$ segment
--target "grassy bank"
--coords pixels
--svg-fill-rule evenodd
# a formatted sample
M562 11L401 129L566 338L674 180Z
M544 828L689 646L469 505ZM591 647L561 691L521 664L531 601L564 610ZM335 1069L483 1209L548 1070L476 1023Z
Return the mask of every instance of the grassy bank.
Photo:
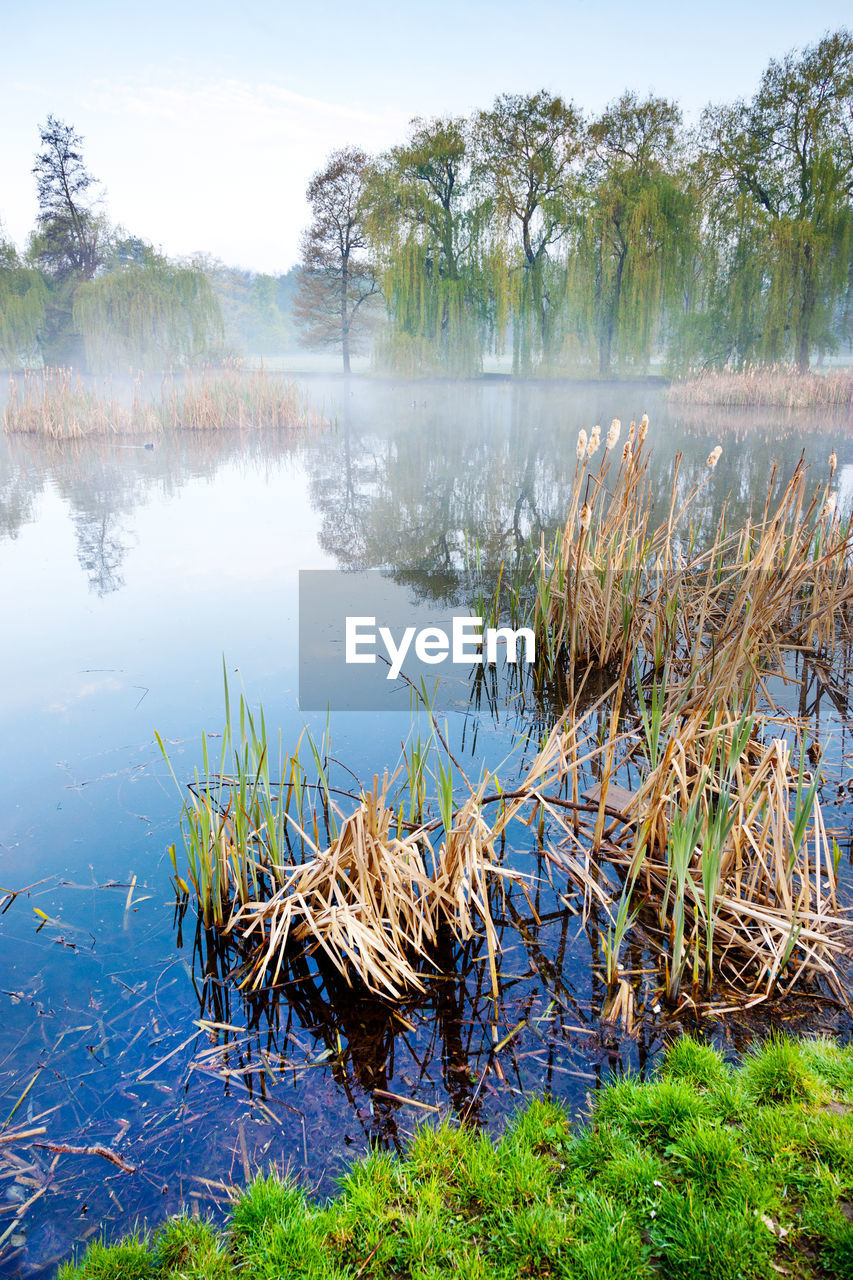
M260 1176L236 1198L225 1230L188 1218L173 1220L154 1235L109 1247L94 1243L79 1264L62 1267L59 1280L218 1280L234 1276L336 1280L456 1277L460 1280L511 1280L521 1276L582 1278L593 1280L663 1276L689 1280L736 1280L741 1277L851 1277L853 1270L853 1053L826 1040L773 1040L732 1071L714 1051L686 1037L672 1047L652 1082L618 1081L599 1093L584 1129L574 1131L564 1110L549 1100L530 1102L499 1142L452 1124L420 1130L403 1160L377 1153L349 1169L336 1200L315 1204L298 1186L275 1175Z
M853 372L846 368L823 373L815 372L802 373L790 366L757 366L740 371L728 370L706 370L694 377L675 382L669 387L668 398L682 404L712 405L730 408L768 406L780 408L811 408L832 409L845 408L853 405Z

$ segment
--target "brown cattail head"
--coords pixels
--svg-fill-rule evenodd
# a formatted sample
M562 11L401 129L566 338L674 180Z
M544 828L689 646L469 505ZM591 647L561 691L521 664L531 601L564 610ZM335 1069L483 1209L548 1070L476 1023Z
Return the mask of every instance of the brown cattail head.
M622 457L622 463L624 464L629 461L632 455L632 441L630 435L623 446Z
M587 434L585 430L581 429L578 436L577 445L577 457L579 461L583 460L585 456L587 448Z
M837 503L837 497L835 493L831 492L827 496L822 513L822 519L831 520L834 516Z
M592 430L590 437L587 453L587 459L591 458L597 450L600 444L601 429L600 425L596 425Z
M715 468L722 454L722 447L718 445L712 451L707 460L706 465L711 469Z
M837 468L837 456L834 450L830 454L829 460L830 474L830 478L833 477Z
M638 447L644 443L647 434L649 423L648 415L644 413L641 419L638 435Z
M591 520L591 509L588 502L584 502L580 510L579 519L581 529L585 532L590 528Z
M613 449L618 440L621 430L621 422L618 418L614 418L608 431L606 439L606 449L608 452Z

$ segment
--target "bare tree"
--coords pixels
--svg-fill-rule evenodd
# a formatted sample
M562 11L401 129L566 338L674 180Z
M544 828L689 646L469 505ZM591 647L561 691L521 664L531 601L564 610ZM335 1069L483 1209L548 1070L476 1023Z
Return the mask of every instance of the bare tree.
M372 306L379 294L377 273L368 255L364 223L364 182L368 161L364 152L350 147L332 153L324 169L315 174L306 190L314 218L302 238L302 267L294 308L295 317L304 330L303 340L309 345L335 345L341 347L344 374L349 375L351 357L363 342L376 314Z

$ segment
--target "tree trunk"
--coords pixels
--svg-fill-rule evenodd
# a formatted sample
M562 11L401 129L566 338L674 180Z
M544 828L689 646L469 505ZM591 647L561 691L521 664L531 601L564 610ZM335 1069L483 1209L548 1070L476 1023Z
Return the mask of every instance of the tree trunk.
M599 373L601 377L609 377L611 372L611 363L613 339L618 325L619 313L621 298L621 286L627 250L623 247L620 252L615 273L611 303L609 308L602 335L600 346Z
M810 367L811 342L816 300L812 274L812 263L811 246L806 244L803 251L804 257L802 300L799 310L796 339L796 361L798 372L802 374L807 373Z
M350 361L350 318L348 310L348 260L344 257L341 276L341 341L344 377L349 377L351 372Z

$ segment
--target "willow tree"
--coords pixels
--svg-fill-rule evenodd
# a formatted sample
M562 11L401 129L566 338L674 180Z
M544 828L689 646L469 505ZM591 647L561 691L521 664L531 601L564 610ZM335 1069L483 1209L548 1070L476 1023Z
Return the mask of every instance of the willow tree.
M671 309L678 305L680 292L692 266L696 234L696 211L690 195L683 159L680 110L665 99L626 93L591 124L589 131L591 154L587 170L587 202L575 271L586 326L596 341L599 375L609 376L614 361L645 367L657 343L663 340Z
M223 338L223 322L218 302L204 272L193 265L172 263L149 250L142 261L131 260L76 287L73 308L74 325L84 340L88 368L95 372L119 368L164 368L189 364L216 354Z
M738 252L723 260L723 288L734 282L731 323L752 345L739 347L738 358L793 358L801 370L808 369L812 352L833 347L835 321L850 299L853 258L853 34L844 30L826 36L818 44L770 63L751 102L707 109L703 121L705 152L714 181L716 220L728 242L744 241L761 271L748 293L737 292ZM726 268L733 259L735 270L730 278Z
M538 360L546 362L554 349L555 323L564 313L564 291L554 287L555 265L549 257L564 236L577 204L577 175L574 167L583 149L584 129L581 115L573 105L542 91L529 95L504 94L496 98L491 110L479 112L474 121L474 178L486 220L505 251L495 255L496 265L506 264L513 339L513 365L515 372L529 372ZM497 278L492 287L499 292L503 283Z
M377 272L367 249L364 186L367 158L360 150L350 147L332 153L324 169L313 175L307 190L307 198L312 210L312 222L302 237L302 267L294 305L295 318L303 327L304 341L309 345L333 345L341 349L344 375L350 375L351 354L365 341L375 316L370 309L378 294Z
M377 346L377 357L399 371L411 374L441 372L457 376L475 374L482 368L481 317L481 275L477 259L476 213L470 199L470 164L463 122L454 118L428 121L414 120L408 142L387 152L374 166L367 182L367 230L377 254L390 320L388 335Z
M46 286L39 272L22 264L13 245L0 238L0 367L11 369L26 367L38 362L38 340L44 317L47 294Z

